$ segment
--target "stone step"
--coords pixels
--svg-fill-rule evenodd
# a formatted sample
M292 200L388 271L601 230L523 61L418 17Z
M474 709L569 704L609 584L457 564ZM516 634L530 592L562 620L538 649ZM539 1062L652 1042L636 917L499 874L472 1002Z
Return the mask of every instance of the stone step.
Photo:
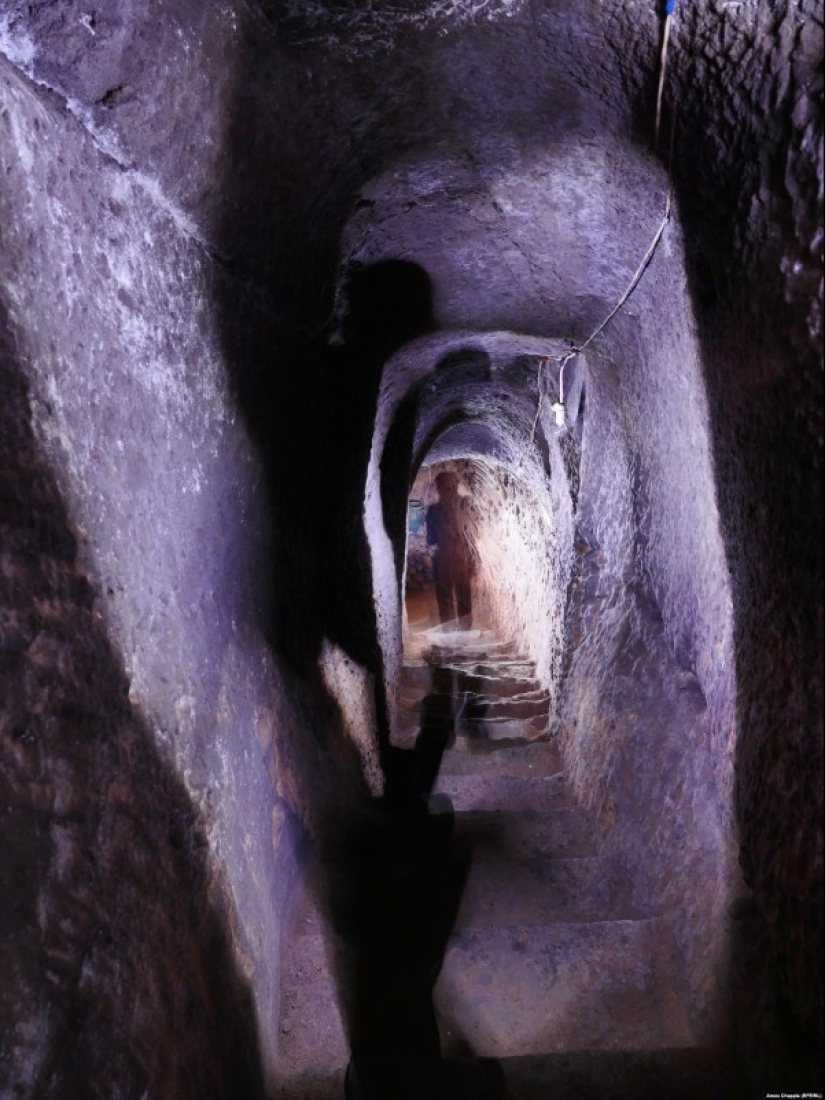
M533 717L511 719L504 717L483 718L477 721L466 721L462 718L455 719L452 725L453 731L462 741L473 742L480 746L487 744L500 751L513 747L524 746L549 740L554 734L547 716L539 714ZM396 726L398 747L411 748L421 728L420 712L399 710Z
M450 1059L445 1062L444 1071L450 1100L620 1100L752 1100L752 1094L741 1070L724 1062L715 1051L696 1046L647 1051L581 1051L490 1060L467 1057ZM278 1082L274 1095L277 1100L340 1100L343 1095L343 1071L336 1071L325 1077L305 1076L299 1080Z
M493 696L475 695L466 697L462 711L462 717L465 721L524 720L540 716L547 719L550 699L546 693L529 693L506 698L500 698Z
M623 1100L752 1100L753 1094L741 1069L723 1061L715 1050L688 1046L656 1050L626 1051L580 1051L497 1059L459 1057L446 1060L443 1069L450 1100ZM342 1100L344 1071L338 1068L326 1073L311 1068L299 1077L281 1079L276 1082L273 1097L277 1100Z
M514 649L516 644L510 639L505 638L499 631L490 629L456 630L445 629L447 624L440 624L429 631L427 637L435 644L454 647L459 649L468 648L490 646Z
M457 814L472 811L508 811L527 810L548 811L571 803L571 797L565 785L562 774L539 776L524 776L469 774L451 774L442 772L435 783L434 793L447 794Z
M316 932L293 937L283 953L281 973L281 1023L277 1053L278 1075L275 1091L277 1097L343 1097L343 1076L350 1055L336 990L327 953L325 935Z
M568 861L595 862L598 852L594 826L581 808L573 804L557 807L549 811L526 810L521 812L475 811L456 814L453 831L456 844L461 850L479 854L485 867L493 860L510 865L531 865L543 861ZM308 864L300 881L295 884L288 920L288 935L300 935L321 932L322 925L318 910L322 873L316 862ZM555 758L554 746L528 746L527 751L519 753L521 768L530 768L530 757L538 747L552 750L550 760Z
M496 851L513 859L551 857L567 858L597 855L596 829L579 806L567 805L545 812L532 811L512 812L477 811L458 814L455 820L455 835L457 840L494 847Z
M502 1059L499 1064L504 1080L504 1094L508 1100L602 1100L607 1098L643 1100L743 1100L752 1095L740 1072L720 1059L716 1051L690 1046L651 1050L615 1051L579 1051ZM493 1100L501 1097L501 1086L492 1082L485 1093L483 1084L477 1093L477 1100Z
M445 1058L468 1048L481 1057L509 1059L574 1051L648 1051L691 1046L692 1037L675 982L668 981L673 963L668 929L658 920L626 920L537 924L519 923L497 927L462 927L460 918L448 944L434 996ZM328 935L312 933L294 937L285 954L282 976L281 1031L278 1040L278 1061L282 1090L312 1081L317 1088L340 1086L349 1054L342 1014L334 980ZM531 1088L537 1075L524 1063L515 1076ZM298 1090L293 1095L316 1095Z
M641 915L632 904L630 886L622 860L594 857L514 860L490 850L477 850L473 854L455 925L455 931L499 926L589 922L606 919L632 919Z
M429 659L435 663L439 663L443 661L454 661L462 663L476 663L482 661L496 661L502 659L521 659L512 642L491 640L487 642L471 643L464 645L445 642L433 642L429 650Z
M503 746L489 739L463 736L456 737L455 746L444 754L441 765L441 775L464 774L488 774L492 776L518 776L527 777L558 774L561 770L561 760L556 741L542 741L524 744Z
M472 853L468 874L464 883L454 930L527 924L578 923L606 919L632 919L642 916L633 905L629 885L623 864L619 859L588 856L561 857L550 859L525 856L515 859L493 844L480 843ZM318 936L324 934L325 924L318 906L319 887L317 881L308 880L293 900L289 923L290 935L294 937Z
M505 1078L500 1062L493 1059L466 1057L444 1060L437 1064L412 1059L390 1065L391 1069L387 1076L387 1063L372 1071L372 1089L360 1092L353 1086L353 1098L367 1097L379 1100L505 1100ZM313 1091L311 1098L303 1094L295 1100L323 1100ZM329 1100L342 1100L341 1096L329 1096ZM326 1092L322 1099L327 1100Z
M457 625L453 623L438 623L426 631L422 632L430 645L461 649L494 644L503 641L498 633L478 628L472 629L465 629Z
M551 727L547 715L539 715L535 717L511 719L504 717L493 717L470 722L461 721L458 727L468 738L500 744L511 743L515 745L522 743L530 743L545 740L551 737Z
M442 690L435 690L429 682L416 687L402 686L396 699L399 710L409 713L418 713L423 700L431 695L448 696L452 701L455 712L486 708L501 708L503 713L507 707L526 707L530 714L537 713L542 709L546 715L550 702L549 693L534 681L507 680L498 682L482 678L467 677L462 674L456 674L456 681Z
M434 665L444 661L454 661L461 664L477 663L486 661L495 662L524 661L528 659L516 646L512 641L490 636L484 638L463 640L460 633L446 633L432 632L427 638L427 646L422 655Z
M572 858L578 856L593 856L597 854L596 829L578 805L565 805L548 812L529 810L505 813L478 811L455 815L455 838L471 842L496 846L496 850L512 859L549 857L556 858Z
M536 683L528 682L526 687L524 681L512 681L514 687L517 683L522 686L523 690L511 693L502 693L498 684L496 690L490 694L486 694L482 691L478 692L479 701L502 702L513 704L528 703L543 703L549 706L550 694L547 690Z
M519 658L484 661L464 661L457 658L445 658L432 662L442 669L455 671L466 676L485 678L493 682L493 688L496 681L514 680L530 683L536 683L536 670L534 661Z
M506 674L495 676L476 674L461 670L453 670L458 692L470 692L484 697L490 700L506 699L533 695L546 691L535 677L512 677ZM447 673L451 670L445 669L441 671Z
M510 1057L575 1050L647 1050L691 1045L693 1041L679 990L669 976L676 973L668 931L658 919L565 924L521 924L508 927L458 930L451 937L434 997L442 1029L445 1054L450 1052L450 1038L458 1033L475 1054L485 1057Z
M435 690L475 690L492 696L511 695L544 690L534 674L534 664L519 660L516 666L519 671L528 667L533 670L526 676L510 674L514 664L500 665L494 662L481 663L474 661L464 664L458 661L445 662L434 667L426 662L404 665L399 676L399 694L403 696L409 694L415 695Z

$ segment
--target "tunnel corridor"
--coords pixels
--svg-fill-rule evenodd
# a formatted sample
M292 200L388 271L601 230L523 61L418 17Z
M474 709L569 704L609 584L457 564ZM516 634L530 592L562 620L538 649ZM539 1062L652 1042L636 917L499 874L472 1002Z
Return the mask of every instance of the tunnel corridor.
M2 0L0 11L0 1089L1 1100L328 1100L760 1099L823 1090L822 825L822 0L390 2Z

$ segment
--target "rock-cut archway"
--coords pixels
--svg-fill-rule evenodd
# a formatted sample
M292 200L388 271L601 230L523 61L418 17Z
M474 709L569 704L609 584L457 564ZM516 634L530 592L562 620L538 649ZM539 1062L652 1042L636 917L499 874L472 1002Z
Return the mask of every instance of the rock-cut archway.
M649 891L680 913L677 922L697 1027L713 1032L721 1006L727 953L725 912L740 892L732 793L736 720L730 583L720 530L701 359L685 285L677 212L667 222L658 249L627 303L580 356L572 356L618 303L661 221L667 182L660 169L628 146L618 155L622 170L607 173L604 149L583 143L495 171L451 167L452 188L440 188L446 165L425 160L405 164L369 185L346 234L344 272L400 254L421 264L433 281L436 320L444 331L410 344L385 364L365 494L365 523L371 548L376 610L391 725L402 651L402 593L406 500L411 476L429 453L490 463L490 439L511 484L529 487L531 519L522 516L518 489L504 494L522 536L543 509L551 519L542 535L523 537L522 552L497 559L498 583L511 600L526 562L533 599L529 612L514 615L513 627L537 661L558 705L559 740L579 799L598 808L612 828L608 845L635 855ZM586 375L586 408L579 450L573 433L554 422L562 363L577 386ZM488 331L503 322L511 331Z

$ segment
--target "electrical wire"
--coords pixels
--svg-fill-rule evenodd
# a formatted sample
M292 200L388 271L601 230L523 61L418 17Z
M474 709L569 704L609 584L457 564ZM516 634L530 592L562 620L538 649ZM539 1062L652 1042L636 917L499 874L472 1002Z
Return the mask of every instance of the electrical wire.
M530 438L534 438L543 395L541 391L541 374L542 368L552 362L560 363L560 379L567 363L587 348L624 306L635 289L651 260L658 246L670 219L672 206L673 182L672 172L675 146L676 120L676 107L674 106L672 117L668 166L668 177L664 213L648 248L642 260L624 292L612 310L582 344L573 346L570 351L561 356L549 355L538 357L538 366L539 376L537 385L538 397L536 413ZM672 11L675 0L668 0L669 11Z
M667 53L673 14L675 6L675 0L665 0L665 17L659 66L659 76L657 92L655 119L655 146L658 147L661 116L661 110L667 59Z

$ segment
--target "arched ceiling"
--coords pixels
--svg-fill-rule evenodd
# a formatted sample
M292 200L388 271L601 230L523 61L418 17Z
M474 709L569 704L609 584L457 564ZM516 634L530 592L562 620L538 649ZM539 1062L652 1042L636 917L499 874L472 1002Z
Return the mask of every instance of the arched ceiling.
M633 143L578 138L555 142L524 156L515 149L479 150L471 162L433 150L397 163L363 188L342 238L342 270L399 256L420 265L433 281L435 321L439 327L488 331L503 330L584 341L619 301L646 252L663 218L668 188L667 176L657 161ZM663 248L671 255L674 248L669 240Z

